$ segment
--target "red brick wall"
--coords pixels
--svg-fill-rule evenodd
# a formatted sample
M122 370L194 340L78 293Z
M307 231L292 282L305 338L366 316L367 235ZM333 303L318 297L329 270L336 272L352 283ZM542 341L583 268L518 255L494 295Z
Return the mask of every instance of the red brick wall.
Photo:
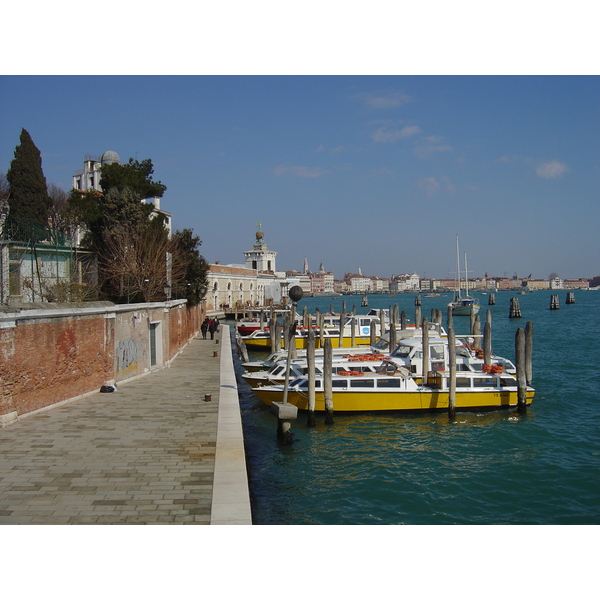
M149 372L149 322L161 320L164 337L162 366L167 364L198 331L203 315L203 306L188 308L185 304L175 307L139 305L109 307L105 311L90 315L71 310L63 313L41 318L28 318L28 311L21 311L12 321L5 316L0 329L0 417L14 413L21 415L97 390L107 382L118 381ZM135 329L136 335L133 341L139 350L140 360L125 374L118 370L118 350L124 340L131 340Z

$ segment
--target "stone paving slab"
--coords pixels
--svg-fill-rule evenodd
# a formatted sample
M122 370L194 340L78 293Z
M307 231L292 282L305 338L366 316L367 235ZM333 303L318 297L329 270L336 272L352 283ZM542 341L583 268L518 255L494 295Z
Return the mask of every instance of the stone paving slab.
M221 346L217 341L194 338L168 367L127 383L121 383L115 393L98 393L26 418L0 431L0 524L210 524L214 477L220 395ZM213 401L205 402L205 394L210 394Z

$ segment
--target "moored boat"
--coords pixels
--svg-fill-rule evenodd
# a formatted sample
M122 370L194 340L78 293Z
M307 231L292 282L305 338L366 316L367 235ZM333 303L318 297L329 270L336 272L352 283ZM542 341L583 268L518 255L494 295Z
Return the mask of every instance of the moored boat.
M452 308L452 314L458 316L469 316L472 314L477 314L480 308L480 306L477 300L468 294L468 274L466 252L465 255L465 288L466 292L464 296L462 295L461 288L460 265L459 256L458 235L456 238L457 282L457 292L453 301L447 304L449 309Z
M338 412L417 411L431 411L448 410L449 400L449 378L447 373L429 372L425 382L418 383L405 368L400 367L392 375L384 372L370 374L332 375L332 393L333 411ZM455 409L460 410L505 408L518 405L518 390L516 378L509 374L462 372L456 376ZM302 410L308 410L308 378L304 376L289 383L287 401ZM273 402L280 402L283 396L284 384L254 388L253 393L268 406ZM325 411L324 388L324 378L318 375L315 379L315 411ZM526 394L527 405L532 402L535 392L532 387L528 387Z
M359 371L363 373L376 373L384 354L363 354L341 355L333 356L332 369L334 373L339 373ZM281 360L268 370L246 372L242 374L242 378L253 388L264 385L270 385L283 382L286 375L287 361ZM290 381L306 375L308 371L306 359L295 359L290 362ZM323 375L323 355L315 360L315 375Z

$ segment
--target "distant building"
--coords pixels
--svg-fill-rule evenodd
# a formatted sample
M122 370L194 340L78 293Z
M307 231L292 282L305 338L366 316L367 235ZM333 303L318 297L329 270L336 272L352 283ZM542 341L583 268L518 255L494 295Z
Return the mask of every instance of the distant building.
M99 158L91 155L85 155L83 170L78 171L74 174L72 179L73 183L72 188L83 192L94 191L102 191L100 184L101 171L102 166L115 163L121 164L119 155L113 151L106 151Z
M372 283L370 278L363 276L359 268L359 273L357 274L346 273L344 277L345 287L344 292L351 294L363 294L371 291Z
M335 293L334 284L334 276L333 272L326 272L321 262L319 271L316 273L310 273L309 275L311 282L311 293L314 295L326 295Z
M207 310L222 310L236 307L240 309L280 303L287 295L289 283L285 273L275 272L275 257L277 253L269 249L264 240L264 235L260 228L256 234L256 241L252 250L244 252L245 260L245 265L222 265L218 263L209 265L207 300Z
M415 273L409 274L393 275L389 286L390 292L418 291L420 288L420 277Z
M254 269L263 272L275 273L276 269L275 259L277 252L268 249L267 245L264 241L264 234L260 228L260 224L257 224L259 229L256 233L256 241L252 250L244 252L246 268Z

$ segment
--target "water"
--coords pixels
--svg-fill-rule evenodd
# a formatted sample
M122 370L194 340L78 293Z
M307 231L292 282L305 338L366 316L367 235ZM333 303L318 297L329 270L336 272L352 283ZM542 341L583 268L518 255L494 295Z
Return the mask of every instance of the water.
M317 427L307 429L305 412L291 425L296 440L292 446L279 446L276 439L276 419L239 377L240 392L254 524L378 525L515 524L575 525L600 523L600 419L597 407L600 396L599 292L576 291L574 305L565 305L566 291L559 292L560 310L550 311L550 292L540 291L518 296L523 319L508 319L511 292L496 293L496 306L487 306L487 296L480 295L482 328L488 307L492 313L493 352L514 359L514 332L528 321L534 322L533 383L537 393L525 416L511 409L494 412L460 412L452 423L446 414L334 415L335 424L326 427L323 416L317 415ZM344 298L350 311L355 303L359 314L368 311L360 307L360 297L301 299L299 309L328 311L331 303L339 313ZM398 294L393 297L369 296L369 308L387 308L395 303L414 320L414 294ZM451 296L422 299L422 315L429 317L431 308L443 308ZM454 317L456 333L468 333L469 318Z

